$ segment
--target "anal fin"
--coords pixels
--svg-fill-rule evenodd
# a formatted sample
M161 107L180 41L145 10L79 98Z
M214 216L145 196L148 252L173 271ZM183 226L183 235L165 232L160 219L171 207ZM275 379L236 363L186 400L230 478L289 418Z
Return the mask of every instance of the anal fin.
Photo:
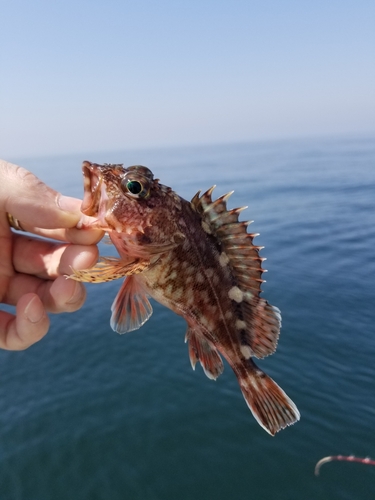
M111 307L112 314L110 324L113 330L121 334L139 329L149 318L152 314L152 307L147 297L146 293L138 283L135 276L128 276L123 283Z
M216 348L208 341L204 338L202 334L198 333L193 329L189 327L186 334L185 340L188 344L190 361L193 369L195 369L195 364L199 361L207 377L210 379L216 380L219 375L223 372L224 366L221 358Z

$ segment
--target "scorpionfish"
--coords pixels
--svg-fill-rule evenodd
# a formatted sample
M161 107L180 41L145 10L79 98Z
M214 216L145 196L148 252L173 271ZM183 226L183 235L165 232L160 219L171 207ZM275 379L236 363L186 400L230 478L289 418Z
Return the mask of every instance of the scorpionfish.
M179 196L170 188L160 183L149 169L143 166L101 165L85 161L82 166L84 177L84 195L81 209L84 214L94 217L93 226L106 230L120 257L102 257L94 268L81 271L74 270L71 278L81 281L98 283L126 277L112 305L111 327L120 334L138 329L152 315L151 297L184 318L187 323L186 339L192 368L199 361L206 375L215 380L224 370L222 355L234 371L246 402L258 423L271 435L300 419L300 415L296 406L280 387L254 363L253 357L262 358L273 353L276 349L281 323L280 311L261 297L262 267L263 258L258 254L261 248L253 244L254 235L247 232L249 222L239 221L239 214L244 208L227 209L227 200L232 192L212 200L213 187L201 195L200 190L189 202Z

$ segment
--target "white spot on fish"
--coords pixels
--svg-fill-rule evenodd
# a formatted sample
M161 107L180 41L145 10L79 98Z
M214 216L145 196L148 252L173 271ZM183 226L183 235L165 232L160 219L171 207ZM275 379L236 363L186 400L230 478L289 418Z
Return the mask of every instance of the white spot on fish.
M249 302L251 301L254 295L250 292L248 291L244 293L244 300L248 301Z
M230 289L228 294L229 298L233 300L238 303L242 302L244 293L236 286L235 286Z
M177 273L174 269L169 275L168 278L172 280L176 279L177 277Z
M226 253L224 252L222 252L219 257L219 262L222 267L226 266L228 264L229 260L229 259Z
M211 323L211 319L208 317L204 315L201 315L199 319L200 322L209 330L213 330L214 325Z
M184 300L186 303L187 307L191 308L192 307L195 305L195 301L196 302L194 293L190 292L185 290L184 296Z
M247 359L249 359L251 357L252 353L251 348L249 346L245 345L241 345L240 349L243 356Z
M206 307L207 313L207 314L211 314L211 315L216 317L219 313L218 308L216 304L213 304L207 303L205 307Z
M203 219L201 224L203 229L207 234L211 234L212 233L211 229L208 223L205 221Z
M235 325L238 330L242 330L246 329L246 323L242 320L237 320L235 324Z
M205 280L203 275L200 273L196 273L195 279L197 283L202 284L203 284Z
M205 290L201 290L200 293L200 297L203 302L208 303L209 301L209 296L207 291Z
M210 268L207 268L205 272L207 276L207 277L212 278L212 277L214 274L214 269Z
M184 295L184 290L181 288L177 288L173 293L173 299L176 300L180 300Z

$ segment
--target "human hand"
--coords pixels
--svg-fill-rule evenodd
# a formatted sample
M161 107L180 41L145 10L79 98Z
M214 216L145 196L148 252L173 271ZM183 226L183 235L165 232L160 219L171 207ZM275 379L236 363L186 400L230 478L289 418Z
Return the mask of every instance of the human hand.
M81 200L64 196L50 188L31 173L20 167L0 160L0 303L16 306L16 316L4 311L0 311L0 348L14 350L22 350L37 342L47 333L50 324L47 312L58 313L75 311L83 305L86 294L84 286L79 282L65 279L64 275L71 273L71 266L75 269L85 269L96 263L98 256L96 244L103 235L102 231L95 229L77 229L77 224L82 222L84 228L89 218L80 213ZM60 243L48 241L25 234L14 232L10 229L7 212L19 221L23 230L36 235L43 236L64 242Z

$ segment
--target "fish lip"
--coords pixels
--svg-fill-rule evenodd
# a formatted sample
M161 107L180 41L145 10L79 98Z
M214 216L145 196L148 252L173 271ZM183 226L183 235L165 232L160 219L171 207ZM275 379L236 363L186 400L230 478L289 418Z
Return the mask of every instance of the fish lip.
M86 215L90 216L94 216L98 214L100 199L101 190L102 178L100 174L99 166L88 161L84 161L82 165L82 170L84 178L84 192L83 199L81 207L81 212Z

